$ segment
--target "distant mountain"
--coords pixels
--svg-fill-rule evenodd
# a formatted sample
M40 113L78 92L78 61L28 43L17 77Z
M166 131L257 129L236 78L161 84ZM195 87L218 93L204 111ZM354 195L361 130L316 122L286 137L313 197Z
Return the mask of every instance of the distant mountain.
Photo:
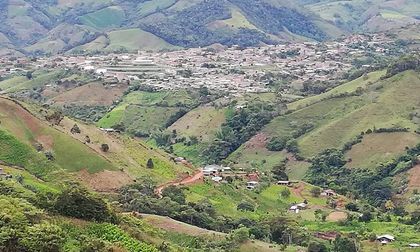
M282 0L116 0L74 0L70 1L54 0L11 0L0 2L0 55L9 54L32 53L32 54L91 51L134 51L139 49L154 50L206 46L216 43L227 45L255 46L263 43L272 44L286 41L323 40L335 37L345 33L357 31L377 31L397 27L416 22L420 16L420 3L415 0L396 1L376 0L364 1L300 0L294 3Z

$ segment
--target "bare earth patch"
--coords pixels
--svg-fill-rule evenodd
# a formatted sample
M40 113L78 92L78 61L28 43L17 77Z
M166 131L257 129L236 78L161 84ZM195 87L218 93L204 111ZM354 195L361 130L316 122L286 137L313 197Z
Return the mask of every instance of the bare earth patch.
M78 172L77 176L82 182L86 184L93 189L100 192L111 192L116 190L128 184L133 183L133 179L125 173L120 171L109 171L107 170L96 173L91 174L85 169Z
M105 86L100 83L90 83L85 85L72 89L57 96L52 99L54 103L61 105L67 104L88 105L112 105L113 101L117 100L122 97L124 92L128 87L125 85L120 85L113 87Z
M343 212L342 212L334 211L336 212L332 212L328 215L327 220L328 221L336 222L338 221L345 220L347 217L347 213Z
M258 134L254 136L245 144L245 148L250 149L252 149L257 148L257 149L261 148L265 148L266 144L268 140L268 138L266 134L264 133L258 133Z
M411 189L420 188L420 165L416 165L416 166L412 168L409 172L409 179L408 188Z
M54 144L54 141L52 136L48 135L42 135L38 136L37 139L36 139L38 143L42 144L43 148L47 150L51 150Z

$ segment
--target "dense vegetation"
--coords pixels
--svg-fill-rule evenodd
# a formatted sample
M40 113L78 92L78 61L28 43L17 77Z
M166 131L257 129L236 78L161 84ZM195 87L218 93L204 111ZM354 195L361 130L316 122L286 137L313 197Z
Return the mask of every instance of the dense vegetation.
M322 40L327 38L326 34L317 27L309 18L295 10L290 8L282 7L278 8L270 5L262 1L255 1L233 0L232 2L239 6L250 18L251 22L262 28L265 32L272 34L277 34L284 31L285 28L291 32L299 35L317 40Z
M236 150L239 146L248 140L253 136L265 125L272 119L275 113L275 109L270 104L258 103L253 103L242 109L237 110L233 116L227 119L226 123L222 124L221 130L217 133L216 138L208 147L204 152L203 155L209 163L217 163L226 158L231 153Z
M385 203L392 198L393 193L401 192L402 188L395 187L392 180L393 177L408 170L413 167L419 162L418 157L420 154L420 144L415 147L408 149L406 153L396 159L381 165L375 169L363 170L365 169L349 169L344 166L346 162L342 151L330 149L324 151L318 155L312 160L312 164L307 176L307 181L325 188L331 188L343 194L347 194L351 193L355 198L364 198L373 206L385 208Z

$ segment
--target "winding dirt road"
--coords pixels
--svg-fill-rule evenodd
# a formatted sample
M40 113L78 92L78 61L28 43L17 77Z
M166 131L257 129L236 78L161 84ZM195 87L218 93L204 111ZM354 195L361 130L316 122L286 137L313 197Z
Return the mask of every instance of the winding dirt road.
M183 180L172 181L174 182L169 182L159 186L156 190L156 194L160 196L164 188L166 188L172 185L175 186L184 185L188 185L193 184L198 182L203 181L204 175L201 169L200 170L194 173L194 174L182 179Z

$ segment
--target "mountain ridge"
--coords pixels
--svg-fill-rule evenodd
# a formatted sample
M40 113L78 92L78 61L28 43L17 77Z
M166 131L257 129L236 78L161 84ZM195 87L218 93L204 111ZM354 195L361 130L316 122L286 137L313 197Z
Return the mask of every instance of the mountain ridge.
M325 40L353 31L375 31L388 28L375 25L381 19L391 28L413 23L420 14L420 4L410 1L404 4L391 4L392 1L378 0L368 9L365 2L361 0L350 4L341 4L335 1L302 1L292 4L279 0L248 0L244 1L230 0L217 1L211 0L190 2L183 0L154 0L137 2L128 0L108 1L109 0L97 1L92 0L83 2L78 0L67 3L60 1L14 0L0 4L0 44L3 48L3 54L12 53L36 54L74 52L99 51L99 52L150 49L154 50L204 46L219 43L226 45L256 46L262 44L274 44L287 42L292 39L303 40ZM142 46L130 47L108 38L110 32L137 28L139 32L149 32L150 36L139 35L136 40L150 40L161 41L155 49ZM105 40L98 45L91 43L101 37ZM360 14L355 17L350 10ZM386 2L386 8L379 7Z

